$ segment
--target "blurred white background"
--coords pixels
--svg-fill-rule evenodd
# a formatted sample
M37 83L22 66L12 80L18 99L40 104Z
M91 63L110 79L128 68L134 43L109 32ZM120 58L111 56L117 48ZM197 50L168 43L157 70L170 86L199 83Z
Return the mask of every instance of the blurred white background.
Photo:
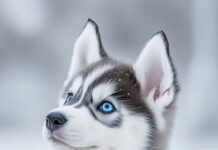
M129 61L133 62L149 38L155 33L160 30L164 30L168 37L170 43L171 53L177 67L179 79L181 86L181 91L178 97L178 110L172 137L170 143L170 150L218 150L218 99L217 99L218 87L218 1L214 0L169 0L165 1L161 0L140 0L136 1L132 0L110 0L112 1L95 0L90 1L80 0L76 1L68 0L0 0L0 98L0 149L5 150L17 150L32 149L30 150L47 149L41 137L41 127L45 116L48 111L56 106L57 97L67 75L74 42L81 31L87 19L91 18L97 22L101 32L103 43L109 54L125 61Z

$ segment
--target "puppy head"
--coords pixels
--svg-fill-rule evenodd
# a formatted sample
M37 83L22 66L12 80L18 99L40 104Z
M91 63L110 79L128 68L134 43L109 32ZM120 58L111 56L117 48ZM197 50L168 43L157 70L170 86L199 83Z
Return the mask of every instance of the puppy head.
M168 50L168 43L164 33L160 32L154 35L150 41L146 45L136 62L131 66L112 60L105 51L102 45L98 28L95 22L89 19L78 39L75 43L72 60L69 73L60 100L59 107L51 111L46 118L43 129L44 138L53 149L61 150L62 149L73 149L71 150L84 149L115 150L125 149L128 150L132 149L139 150L148 149L156 145L158 132L166 130L167 126L166 120L164 115L168 108L173 102L177 89L174 68Z

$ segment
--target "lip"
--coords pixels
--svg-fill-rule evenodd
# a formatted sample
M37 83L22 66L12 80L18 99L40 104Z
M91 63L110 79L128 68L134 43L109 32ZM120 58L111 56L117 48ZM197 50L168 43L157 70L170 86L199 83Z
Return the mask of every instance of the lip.
M96 150L97 148L97 146L93 146L83 147L73 147L58 139L53 136L52 136L50 137L49 137L48 141L51 141L58 144L66 145L68 147L72 148L76 150Z
M68 146L69 146L69 145L63 142L52 136L50 137L49 137L48 141L51 141L58 144L62 144Z

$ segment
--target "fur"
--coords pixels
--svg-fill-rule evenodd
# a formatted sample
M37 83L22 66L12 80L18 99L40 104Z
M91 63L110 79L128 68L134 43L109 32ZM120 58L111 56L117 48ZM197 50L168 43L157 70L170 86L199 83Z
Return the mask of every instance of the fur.
M55 109L50 111L49 114L56 113L62 114L67 121L60 127L54 130L49 129L45 122L43 128L43 135L45 140L53 150L132 150L163 150L167 148L167 144L174 115L175 105L175 99L178 92L178 87L175 69L169 51L169 45L166 37L163 31L157 33L149 40L136 61L132 66L119 62L110 58L104 49L101 40L99 30L97 25L93 20L89 19L79 37L75 43L70 70L59 101L59 106ZM104 101L109 101L114 106L114 112L107 114L103 113L98 109ZM69 102L67 100L69 93L73 96L73 100Z

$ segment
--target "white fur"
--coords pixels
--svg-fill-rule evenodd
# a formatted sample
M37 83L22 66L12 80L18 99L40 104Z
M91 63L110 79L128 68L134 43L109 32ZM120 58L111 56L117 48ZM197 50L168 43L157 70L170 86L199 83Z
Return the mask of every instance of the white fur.
M164 114L163 114L165 109L167 108L162 106L164 102L164 106L168 106L166 105L170 103L169 99L170 100L173 99L174 95L174 87L172 87L170 91L169 90L168 94L165 94L161 97L155 101L154 102L153 95L155 91L155 89L152 89L152 90L146 98L147 106L148 104L149 108L151 108L154 114L155 120L157 124L158 129L161 131L163 131L165 129L166 125L165 119L167 118L164 118Z
M79 89L81 86L83 81L83 77L81 76L75 78L73 84L72 82L73 86L72 86L68 89L74 93L76 93Z
M99 102L103 99L106 98L115 92L115 87L114 83L103 83L99 85L93 89L92 95L93 101L98 102Z
M154 35L152 39L148 42L140 55L134 66L134 69L136 73L136 76L141 86L141 91L145 98L148 105L153 111L157 120L160 129L163 129L165 125L164 120L162 116L164 109L167 106L171 103L174 97L174 87L172 86L173 82L173 74L169 59L167 55L167 52L163 37L160 32L159 34ZM160 96L156 99L154 99L154 94L157 89L158 87L160 90ZM168 90L168 92L164 91Z

